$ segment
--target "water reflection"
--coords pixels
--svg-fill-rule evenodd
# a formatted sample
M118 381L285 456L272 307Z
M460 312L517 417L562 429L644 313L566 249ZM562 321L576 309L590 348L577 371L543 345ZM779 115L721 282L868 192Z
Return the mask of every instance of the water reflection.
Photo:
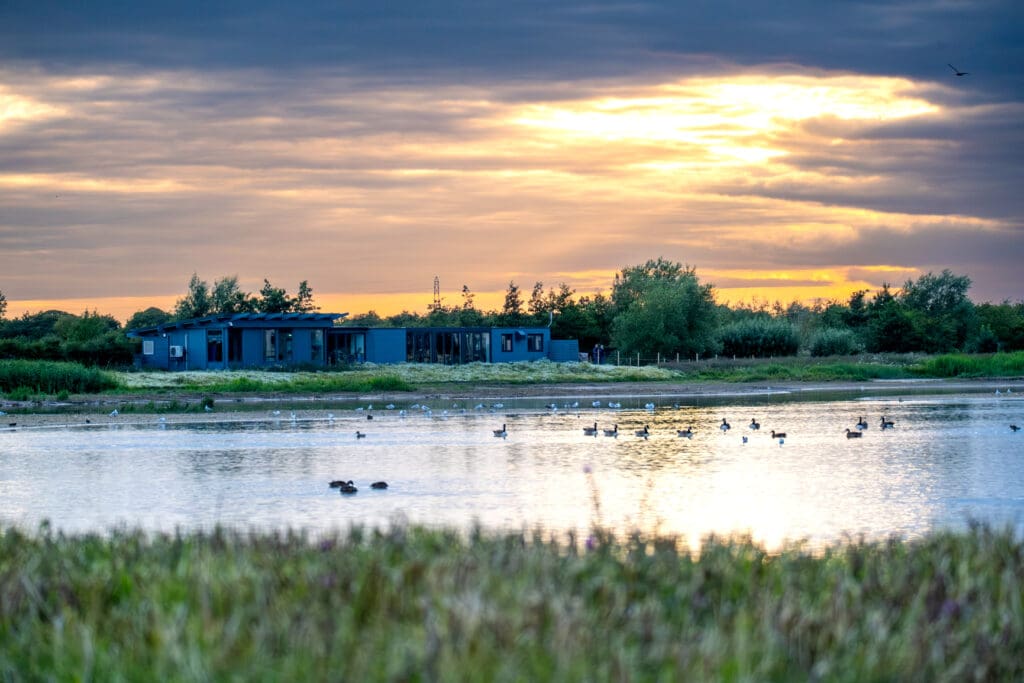
M191 425L147 421L110 427L23 430L0 433L0 521L32 527L44 519L68 531L97 531L122 523L149 529L208 528L215 524L264 529L299 527L315 532L343 529L352 524L384 525L395 519L466 528L475 523L496 528L540 527L560 534L599 523L622 532L632 528L674 534L696 544L707 534L744 532L771 547L805 537L814 546L851 534L916 536L938 526L963 525L968 517L1021 526L1024 506L1024 434L1011 433L1007 424L1020 421L1024 406L1019 399L932 395L801 401L766 399L675 406L664 399L652 412L641 397L622 409L513 406L504 412L377 413L372 423L352 412L333 420L256 419ZM361 491L345 498L326 486L332 479L353 479ZM584 435L583 428L596 422L600 430L619 424L618 437ZM869 425L860 439L844 437L863 416ZM371 491L369 482L383 479L392 484L387 491ZM894 430L879 429L882 414L896 422ZM504 421L509 435L502 440L491 435ZM676 430L693 427L693 438L679 438ZM633 435L646 424L651 429L648 439ZM770 435L772 430L788 434L782 444ZM723 417L733 425L727 433L718 429ZM369 435L356 440L356 428Z

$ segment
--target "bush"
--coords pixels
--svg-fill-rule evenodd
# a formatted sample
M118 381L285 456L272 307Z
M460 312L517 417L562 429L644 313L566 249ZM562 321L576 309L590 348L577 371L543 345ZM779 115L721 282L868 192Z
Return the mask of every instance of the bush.
M0 391L10 392L24 387L34 393L53 395L63 391L75 393L93 393L117 387L117 383L113 376L96 368L87 368L75 363L44 361L14 360L2 360L0 364Z
M743 357L769 357L795 355L799 348L799 339L795 328L787 322L763 318L746 320L724 326L719 332L719 338L722 348L722 354L726 356Z
M810 343L810 354L816 357L846 355L852 355L862 352L862 347L855 333L851 330L847 329L825 328L816 333Z

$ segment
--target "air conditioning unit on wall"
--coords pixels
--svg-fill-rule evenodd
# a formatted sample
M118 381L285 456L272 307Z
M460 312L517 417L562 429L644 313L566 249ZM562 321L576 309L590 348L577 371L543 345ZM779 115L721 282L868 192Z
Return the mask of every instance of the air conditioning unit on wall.
M183 346L177 345L170 345L169 348L169 356L172 358L183 358L184 354L184 350Z

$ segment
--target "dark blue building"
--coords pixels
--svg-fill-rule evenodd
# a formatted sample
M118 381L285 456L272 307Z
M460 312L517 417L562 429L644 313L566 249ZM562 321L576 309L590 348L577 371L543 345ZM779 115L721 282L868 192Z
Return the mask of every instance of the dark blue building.
M172 322L153 327L130 330L128 336L142 340L138 363L142 368L180 370L246 368L303 365L325 366L365 362L386 363L402 362L456 364L476 362L506 362L535 360L574 361L578 359L577 340L552 340L548 327L492 328L488 327L382 328L336 326L335 322L348 314L322 313L241 313Z

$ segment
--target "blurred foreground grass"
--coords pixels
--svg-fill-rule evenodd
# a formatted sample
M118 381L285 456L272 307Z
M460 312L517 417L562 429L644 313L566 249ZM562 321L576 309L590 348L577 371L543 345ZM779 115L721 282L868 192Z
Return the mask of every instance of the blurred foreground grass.
M0 680L16 680L687 681L944 681L1024 679L1024 545L1010 532L977 526L963 532L936 533L916 541L846 542L814 554L797 545L773 555L744 539L707 540L695 556L679 550L674 540L634 537L620 542L602 534L585 540L554 541L539 534L471 534L403 527L311 539L298 534L254 535L224 531L168 536L121 531L107 535L63 536L44 527L32 535L10 529L0 532Z

